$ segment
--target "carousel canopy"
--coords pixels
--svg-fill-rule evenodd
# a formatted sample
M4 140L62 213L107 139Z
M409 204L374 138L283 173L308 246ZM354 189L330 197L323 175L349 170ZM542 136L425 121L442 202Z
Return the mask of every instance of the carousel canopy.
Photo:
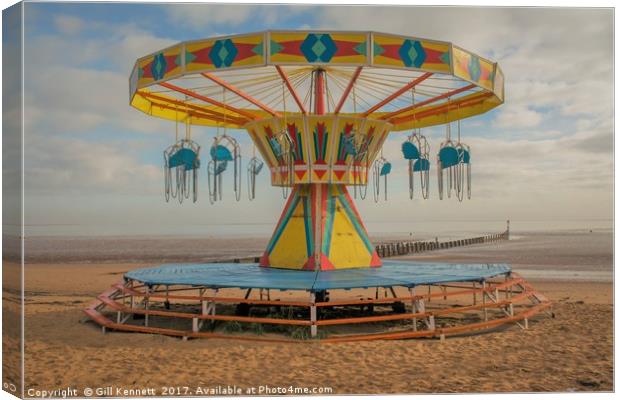
M183 42L138 59L133 68L130 79L130 105L150 115L171 120L183 121L196 125L242 128L256 120L277 117L292 117L312 113L314 72L322 69L327 113L381 120L390 123L395 131L441 124L481 114L504 103L504 78L499 65L451 43L375 32L301 31L270 31Z

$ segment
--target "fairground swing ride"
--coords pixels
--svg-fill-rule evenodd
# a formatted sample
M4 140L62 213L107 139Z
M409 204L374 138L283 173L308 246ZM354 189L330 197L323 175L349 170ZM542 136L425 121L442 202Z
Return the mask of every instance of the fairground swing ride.
M353 187L355 197L365 198L370 174L374 201L387 200L387 179L393 167L381 151L389 132L408 132L401 151L408 162L409 197L429 198L432 147L421 129L445 124L446 136L436 152L436 170L440 198L454 193L459 200L471 196L470 148L460 138L460 120L482 114L504 103L503 73L498 65L450 43L375 32L344 32L271 31L183 42L136 60L130 79L130 105L148 115L175 121L177 140L165 153L165 198L196 199L201 146L191 140L191 126L213 127L216 132L208 156L206 179L211 203L222 200L226 174L232 175L235 200L241 199L243 161L238 143L227 130L245 129L255 145L246 167L249 200L256 196L257 175L265 168L273 186L281 187L287 201L263 254L253 263L168 264L130 271L84 311L105 329L155 333L184 337L231 337L258 340L294 340L309 338L332 341L435 337L492 328L512 322L527 329L528 319L550 307L550 302L504 264L454 264L380 260L347 187ZM260 334L230 334L227 325L260 327ZM352 324L367 326L367 333L350 334L345 327ZM373 295L353 295L348 289L372 289ZM457 122L457 141L451 137L451 124ZM179 139L179 124L185 124L185 138ZM293 292L285 298L274 298L279 291Z

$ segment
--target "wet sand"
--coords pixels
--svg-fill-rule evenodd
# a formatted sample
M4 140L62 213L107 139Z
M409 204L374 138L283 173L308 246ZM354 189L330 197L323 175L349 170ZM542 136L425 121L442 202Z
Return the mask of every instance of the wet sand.
M91 322L83 323L81 309L98 294L120 279L125 271L152 264L148 261L136 263L93 262L31 263L26 268L26 388L51 390L66 387L79 389L108 386L131 388L155 388L160 395L162 386L212 387L234 385L243 388L264 386L279 387L327 387L339 394L392 393L587 391L613 391L613 330L612 233L566 232L553 234L531 233L514 234L515 240L439 251L404 258L429 261L510 262L514 270L530 278L530 282L554 301L555 318L543 315L534 320L526 332L516 326L488 334L434 340L382 341L336 344L307 343L301 344L271 344L217 340L181 340L162 336L113 332L105 335ZM4 275L17 272L17 266L5 263ZM239 244L230 239L225 251L233 251ZM17 345L10 338L4 337L7 346ZM14 307L5 307L4 312L15 313ZM4 293L5 299L16 294ZM226 245L217 242L220 250Z

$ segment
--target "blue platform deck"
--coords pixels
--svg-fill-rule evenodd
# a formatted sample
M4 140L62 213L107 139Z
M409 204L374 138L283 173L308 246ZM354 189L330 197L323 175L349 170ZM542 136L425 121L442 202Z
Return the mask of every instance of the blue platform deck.
M218 263L198 264L168 264L155 267L138 269L125 274L126 278L142 282L148 285L185 285L204 286L214 288L255 288L289 290L302 290L317 291L331 289L345 289L398 286L411 287L421 285L454 282L468 282L479 281L511 272L508 264L457 264L392 261L384 261L381 268L365 268L324 271L301 271L259 267L255 264Z

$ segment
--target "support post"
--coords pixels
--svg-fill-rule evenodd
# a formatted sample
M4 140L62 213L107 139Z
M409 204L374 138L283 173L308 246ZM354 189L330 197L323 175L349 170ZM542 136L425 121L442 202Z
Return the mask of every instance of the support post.
M486 281L483 280L482 283L482 302L483 306L484 320L485 322L488 321L488 312L486 306L486 290L485 292L486 286Z
M475 290L476 290L476 282L473 282L472 285L474 291L473 294L473 305L476 305L477 303L477 298Z
M434 315L430 315L428 318L428 326L429 330L434 331L436 330L435 320Z
M135 308L135 298L133 294L134 287L134 283L135 283L132 279L131 284L131 286L130 287L132 291L130 297L130 307L131 309Z
M211 307L210 314L212 315L216 315L216 307L217 303L215 299L214 301L211 302L210 307ZM217 289L214 289L213 297L215 297L218 295L219 289L215 288Z
M317 324L316 326L317 316L316 297L314 292L310 291L310 301L311 305L310 310L311 334L311 337L316 337L317 333Z
M410 294L412 298L411 303L412 309L412 313L417 313L417 304L415 298L414 300L415 292L415 287L412 287L408 290L410 290ZM417 318L414 317L412 320L413 326L413 331L417 331Z
M314 113L317 115L323 115L325 112L325 102L324 95L325 97L324 84L325 86L324 75L325 71L322 69L317 69L314 71L315 75L314 79L315 89L315 106Z
M149 298L150 288L147 284L145 291L145 293L146 291L144 300L145 302L145 310L148 311L149 309ZM145 314L144 323L145 327L148 327L149 317L148 313Z

